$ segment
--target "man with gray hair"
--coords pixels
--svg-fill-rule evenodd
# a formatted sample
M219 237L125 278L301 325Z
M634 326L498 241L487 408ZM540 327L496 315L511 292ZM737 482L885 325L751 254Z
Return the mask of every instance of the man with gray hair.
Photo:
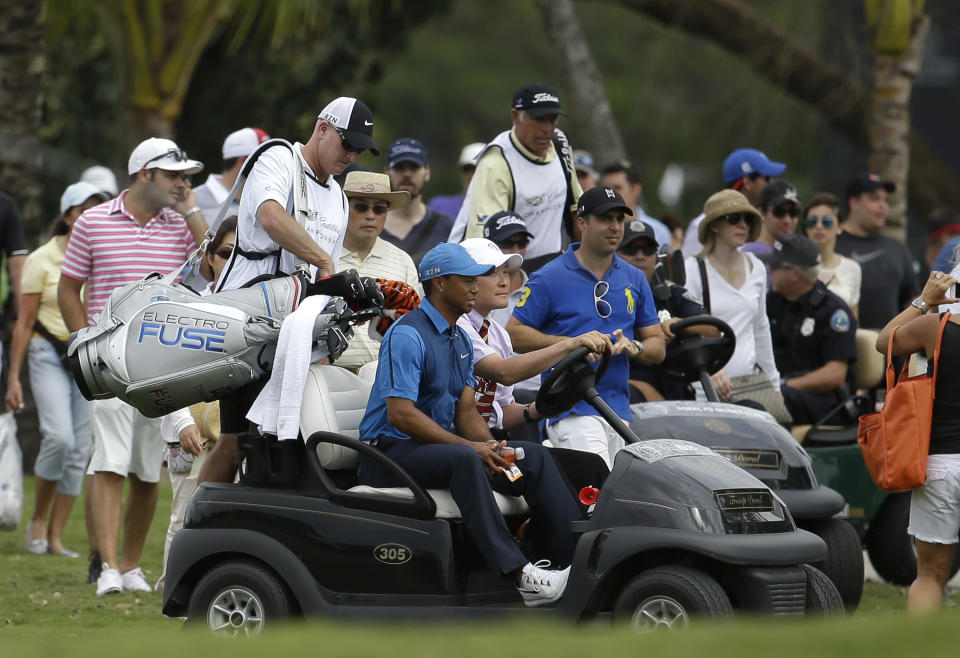
M766 303L776 364L781 376L781 390L787 408L796 423L811 423L819 421L849 394L845 385L849 364L856 359L856 321L848 305L818 280L819 250L813 242L804 236L784 235L774 243L773 252L767 257L772 285Z

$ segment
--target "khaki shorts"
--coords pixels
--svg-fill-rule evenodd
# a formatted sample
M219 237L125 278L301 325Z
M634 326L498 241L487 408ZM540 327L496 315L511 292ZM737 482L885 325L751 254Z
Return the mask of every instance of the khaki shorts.
M937 544L958 544L958 532L960 532L960 455L954 454L928 456L926 481L923 485L912 491L908 534L921 541Z
M90 413L94 442L94 448L87 474L105 471L124 476L134 473L142 482L157 483L160 478L165 444L160 432L160 418L147 418L133 407L115 398L90 401Z

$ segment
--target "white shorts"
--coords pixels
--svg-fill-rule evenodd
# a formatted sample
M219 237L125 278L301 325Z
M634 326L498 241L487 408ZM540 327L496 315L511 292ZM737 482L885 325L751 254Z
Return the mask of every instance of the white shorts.
M125 477L129 474L135 474L142 482L153 483L159 482L163 458L163 451L166 445L160 433L161 418L147 418L133 407L116 398L90 401L90 413L94 442L94 447L87 475L102 471L115 473Z
M958 532L960 532L960 455L956 454L935 455L928 456L926 479L924 485L912 491L908 534L921 541L937 544L958 544Z
M625 445L624 441L608 423L599 416L584 416L572 414L556 422L549 424L547 428L547 435L553 447L572 449L594 453L602 457L611 470L616 453Z

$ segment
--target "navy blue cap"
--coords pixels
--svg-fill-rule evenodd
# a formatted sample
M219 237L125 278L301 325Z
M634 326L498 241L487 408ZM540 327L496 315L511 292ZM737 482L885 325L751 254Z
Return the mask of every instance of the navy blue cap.
M639 219L635 219L626 223L624 230L624 234L621 245L626 246L632 241L639 238L646 238L652 241L655 246L659 246L654 230L652 225Z
M895 183L881 178L875 174L869 173L861 176L855 179L849 183L846 189L846 197L848 200L861 194L879 189L885 189L887 193L892 194L895 190Z
M492 266L479 264L472 258L464 247L455 243L440 243L427 252L423 257L418 268L421 281L425 281L438 276L452 275L473 276L480 276L488 273L494 269Z
M422 167L428 166L428 159L426 150L420 141L412 138L401 138L392 143L387 151L387 168L392 168L403 162L411 162Z
M733 151L728 155L723 164L722 170L725 183L729 185L743 177L753 174L774 177L780 176L786 169L786 164L772 161L762 152L756 149L744 148Z
M509 237L518 234L525 234L531 238L535 237L529 231L522 217L517 213L510 211L499 211L487 219L484 224L483 237L497 243L503 242Z

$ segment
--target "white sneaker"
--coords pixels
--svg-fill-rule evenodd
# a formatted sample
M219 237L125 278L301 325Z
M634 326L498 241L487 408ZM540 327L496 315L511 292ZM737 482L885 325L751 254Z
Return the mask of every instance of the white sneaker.
M152 592L153 590L146 580L142 570L139 566L134 569L126 572L122 574L122 588L126 591L135 591Z
M107 563L103 563L101 572L96 582L97 586L96 592L97 596L102 596L108 594L121 592L123 589L123 579L119 571L111 567Z
M569 575L570 566L563 570L547 570L543 567L549 566L549 561L541 561L534 564L527 563L523 568L520 583L517 587L526 605L532 607L546 605L554 602L561 598L564 592Z

